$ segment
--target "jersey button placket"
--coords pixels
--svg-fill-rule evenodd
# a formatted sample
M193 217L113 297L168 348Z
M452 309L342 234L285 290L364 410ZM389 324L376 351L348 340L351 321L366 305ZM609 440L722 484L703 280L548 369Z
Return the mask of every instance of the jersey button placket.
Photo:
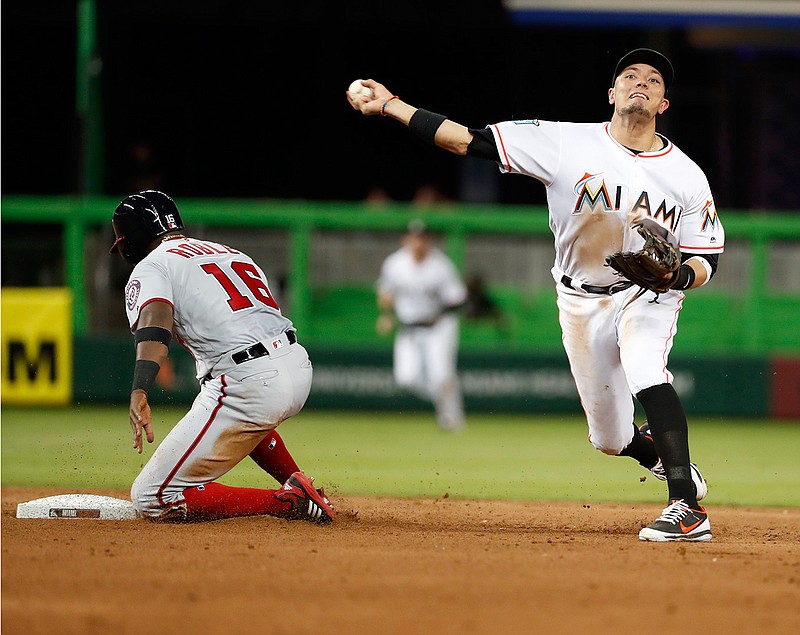
M642 191L642 186L643 180L641 160L637 154L633 158L633 163L628 184L628 189L625 198L625 208L629 215L636 213L632 208L636 203ZM634 216L631 216L626 223L629 227Z

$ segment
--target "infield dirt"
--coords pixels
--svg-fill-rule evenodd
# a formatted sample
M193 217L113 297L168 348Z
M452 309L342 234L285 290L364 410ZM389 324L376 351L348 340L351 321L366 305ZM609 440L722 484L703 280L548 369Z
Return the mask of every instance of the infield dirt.
M653 544L638 541L637 530L654 519L661 509L653 505L511 502L441 499L414 500L339 496L328 492L340 513L333 525L326 527L268 517L252 517L189 525L154 524L143 520L117 521L15 518L17 503L72 491L2 488L2 630L5 635L68 634L295 634L318 633L379 634L644 633L681 632L779 635L800 632L800 509L708 507L715 539L708 543ZM127 492L101 490L88 493L127 498Z

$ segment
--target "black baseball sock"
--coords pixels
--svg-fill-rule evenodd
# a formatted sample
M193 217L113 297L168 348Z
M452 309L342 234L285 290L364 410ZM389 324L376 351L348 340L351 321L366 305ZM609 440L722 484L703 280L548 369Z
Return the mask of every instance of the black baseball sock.
M645 469L650 469L655 466L659 458L655 448L654 442L642 435L634 422L634 434L631 441L619 454L619 456L627 456L632 458L639 462Z
M655 450L662 461L668 483L670 500L683 499L692 507L697 507L696 489L691 477L689 448L688 443L688 426L684 410L677 394L671 384L662 384L640 391L636 396L644 408L651 431Z

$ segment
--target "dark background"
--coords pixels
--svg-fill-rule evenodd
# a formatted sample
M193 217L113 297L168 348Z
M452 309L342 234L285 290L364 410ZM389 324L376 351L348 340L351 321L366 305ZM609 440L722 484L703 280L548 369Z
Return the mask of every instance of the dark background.
M410 200L421 185L434 184L446 197L459 200L507 203L542 203L545 189L531 179L500 177L494 165L460 159L421 144L397 123L378 117L366 118L350 108L343 93L354 78L375 78L411 104L435 110L473 128L516 117L597 122L611 117L606 94L616 60L631 48L648 45L667 53L677 70L669 108L658 127L705 170L720 208L800 210L800 158L800 33L795 22L756 28L740 24L691 24L679 21L533 22L525 25L505 14L499 0L441 1L406 0L393 7L363 0L339 3L314 0L297 2L145 0L136 2L98 2L98 34L102 68L105 174L101 193L119 196L152 183L176 196L253 197L323 200L361 200L378 186L395 200ZM75 111L77 3L60 0L30 0L2 4L2 193L59 194L80 192L80 123ZM132 159L135 147L151 158Z

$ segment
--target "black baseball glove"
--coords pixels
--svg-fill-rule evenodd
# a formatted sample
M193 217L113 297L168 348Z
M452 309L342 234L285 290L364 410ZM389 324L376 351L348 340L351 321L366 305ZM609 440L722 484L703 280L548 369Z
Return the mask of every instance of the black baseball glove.
M644 246L639 251L616 252L606 257L606 264L614 269L623 277L644 289L652 291L658 294L665 292L673 287L678 278L681 261L680 253L670 242L655 233L643 224L633 226L645 240Z

